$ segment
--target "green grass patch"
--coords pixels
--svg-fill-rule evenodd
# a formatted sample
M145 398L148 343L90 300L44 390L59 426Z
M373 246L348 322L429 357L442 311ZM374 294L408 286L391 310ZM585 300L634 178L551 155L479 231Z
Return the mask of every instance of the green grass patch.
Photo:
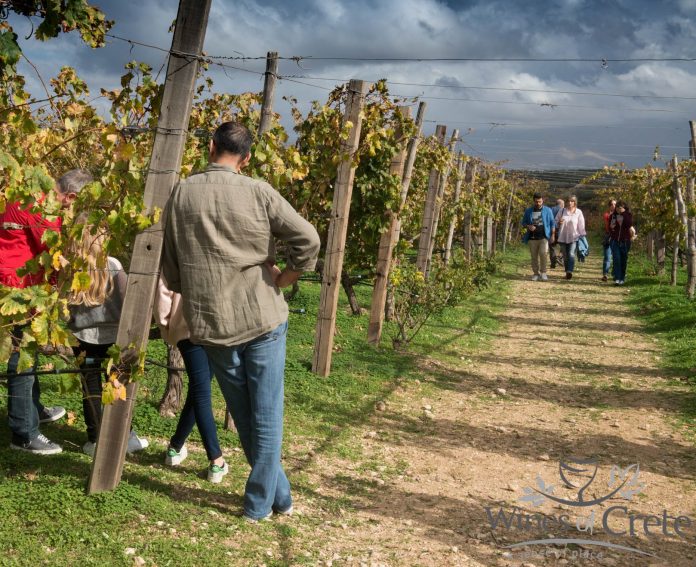
M442 389L452 378L434 368L427 382L418 365L424 355L466 369L466 356L481 352L492 341L499 324L495 316L507 306L509 289L521 262L527 260L526 248L517 248L507 254L490 286L462 305L433 318L404 353L393 350L390 343L391 328L385 329L383 348L369 348L366 343L369 315L352 316L342 293L339 309L332 374L324 379L310 372L320 285L305 282L290 307L306 309L306 314L290 314L286 372L285 465L299 501L315 513L250 526L239 517L248 470L235 433L219 429L220 442L232 470L221 485L210 485L205 478L206 459L196 428L189 440L190 457L177 469L163 465L168 438L175 432L176 420L160 417L157 407L166 383L166 370L150 367L140 386L133 424L136 431L151 441L149 449L128 458L120 486L113 492L89 496L84 492L91 465L89 457L80 452L85 439L80 393L60 394L58 376L41 377L43 404L64 406L74 417L41 427L44 434L63 445L64 453L44 458L9 449L9 429L4 425L0 427L0 565L133 565L135 556L156 565L315 564L318 559L312 535L323 520L321 512L334 513L350 508L353 497L373 491L373 482L338 476L333 480L346 490L339 496L326 497L307 474L318 455L359 462L363 459L360 439L355 439L352 428L371 418L377 401L387 399L396 386L410 380L422 380L424 388ZM167 352L160 340L149 343L148 357L164 361ZM214 413L221 424L225 408L218 387L213 388ZM364 466L389 477L403 473L408 464L382 471L370 460ZM357 286L358 297L363 307L369 307L371 287ZM5 394L0 398L0 422L7 423ZM429 424L417 423L418 432L427 433Z
M688 299L685 292L686 278L685 270L679 269L676 286L670 286L670 274L655 275L655 267L644 255L634 254L629 259L627 284L631 291L626 297L626 302L643 323L645 332L649 335L657 339L660 352L656 361L667 379L666 385L683 386L685 382L689 385L690 393L684 397L677 425L687 429L692 439L696 439L696 303Z

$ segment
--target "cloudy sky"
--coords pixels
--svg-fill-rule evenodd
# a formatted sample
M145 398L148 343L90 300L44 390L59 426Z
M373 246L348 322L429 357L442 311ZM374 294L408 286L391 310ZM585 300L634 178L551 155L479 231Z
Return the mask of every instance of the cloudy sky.
M696 119L696 0L526 0L294 0L213 0L205 44L208 55L258 57L275 50L283 57L306 56L300 63L281 61L276 110L289 118L289 106L279 97L293 95L305 111L312 100L323 100L334 85L352 78L370 81L386 77L393 95L421 96L428 104L426 134L442 123L461 132L460 150L490 161L508 160L505 167L527 169L596 167L619 162L638 167L652 161L655 147L660 146L661 162L673 155L688 156L689 120ZM131 59L146 61L158 70L166 60L163 52L110 38L106 48L91 51L73 34L45 43L23 40L25 53L47 79L63 65L73 65L96 93L100 87L116 88L124 64ZM176 16L178 0L93 0L115 23L112 34L167 49L172 44L168 28ZM229 68L211 68L216 90L233 93L262 90L264 60L228 60ZM32 29L25 19L10 19L22 38ZM36 73L24 63L21 69L29 78ZM40 96L39 82L32 77L33 93Z

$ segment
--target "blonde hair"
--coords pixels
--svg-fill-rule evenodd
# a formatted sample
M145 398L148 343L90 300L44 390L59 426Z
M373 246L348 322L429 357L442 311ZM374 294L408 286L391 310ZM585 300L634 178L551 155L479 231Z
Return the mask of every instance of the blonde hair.
M86 271L90 277L89 289L76 291L71 290L67 301L72 305L83 305L87 307L92 307L102 305L113 290L113 279L108 266L107 256L104 249L107 234L104 228L92 225L84 224L82 231L82 237L71 240L66 250L72 258L81 260L85 263L81 271Z
M578 204L576 195L570 195L567 200L567 202L573 201L577 208L577 204Z

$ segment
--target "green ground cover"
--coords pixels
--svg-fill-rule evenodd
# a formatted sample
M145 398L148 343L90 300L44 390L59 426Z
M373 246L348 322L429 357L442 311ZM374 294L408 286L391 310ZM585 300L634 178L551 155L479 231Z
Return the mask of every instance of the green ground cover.
M248 472L235 433L219 429L221 445L232 470L221 485L210 485L205 478L206 457L195 428L189 443L190 458L174 470L163 464L166 445L177 421L160 417L156 407L165 385L165 370L151 367L141 383L133 428L152 443L147 450L128 458L120 486L114 492L87 496L84 489L90 469L90 458L80 452L85 439L79 394L60 395L58 376L41 377L45 405L63 405L75 416L70 424L66 419L41 428L49 438L63 444L64 453L44 458L9 449L5 401L0 401L0 565L133 565L137 557L155 565L313 564L316 560L312 539L306 536L321 519L311 513L256 525L247 524L240 516L244 481ZM367 348L366 337L369 315L351 316L342 295L331 377L320 378L310 372L319 284L304 283L291 308L306 308L307 314L291 314L286 373L285 465L297 499L324 513L349 506L348 498L326 498L306 473L318 454L359 459L360 441L352 437L350 426L368 420L378 400L386 399L400 381L421 378L417 363L422 354L466 364L466 353L479 352L491 339L498 324L495 315L506 307L510 282L527 256L525 248L516 248L506 256L490 287L430 321L405 352L391 349L388 328L382 349ZM213 403L218 423L222 422L225 405L216 386ZM148 355L163 361L167 352L160 341L152 341ZM363 306L368 307L372 288L360 285L357 290ZM0 393L4 399L7 389L0 385Z
M678 425L687 427L692 438L696 438L696 305L685 295L686 274L685 269L679 268L677 286L671 286L669 273L658 275L654 265L641 252L629 255L627 285L630 290L626 300L644 325L645 332L657 339L661 353L657 362L662 367L664 377L682 385L687 382L692 394L684 397L682 410Z

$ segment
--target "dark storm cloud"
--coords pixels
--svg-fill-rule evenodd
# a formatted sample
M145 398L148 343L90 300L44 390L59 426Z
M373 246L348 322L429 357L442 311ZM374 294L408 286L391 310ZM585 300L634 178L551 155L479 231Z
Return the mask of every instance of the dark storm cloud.
M394 94L429 97L429 119L468 131L467 143L491 161L513 156L518 164L596 165L603 159L641 164L651 157L654 145L681 147L686 136L685 125L693 104L689 101L608 98L533 91L582 91L693 96L694 64L660 62L600 64L602 59L693 57L696 40L696 0L649 1L645 0L591 0L519 1L485 0L261 0L213 0L205 46L207 54L261 56L272 49L284 56L333 57L354 58L344 61L307 59L297 63L282 61L281 75L374 80L381 77L397 83L420 83L433 86L391 85ZM92 87L116 87L125 63L132 59L146 61L157 70L165 60L165 53L112 40L105 50L88 50L74 33L46 43L24 41L25 51L46 78L55 74L61 65L72 64ZM115 22L113 34L168 48L172 40L168 28L176 16L177 0L100 0L96 2ZM211 67L216 89L230 92L261 89L264 61L227 61L238 69ZM591 63L511 62L473 63L360 61L377 57L404 58L589 58ZM298 78L316 87L281 81L277 95L296 95L304 111L311 99L323 99L336 82ZM507 144L496 143L488 133L493 127L496 137L509 140ZM456 89L447 87L492 87L502 90ZM621 139L629 140L634 149L620 149ZM29 32L24 22L17 22L20 34ZM615 140L611 146L603 145L609 132ZM279 112L288 112L279 99Z

